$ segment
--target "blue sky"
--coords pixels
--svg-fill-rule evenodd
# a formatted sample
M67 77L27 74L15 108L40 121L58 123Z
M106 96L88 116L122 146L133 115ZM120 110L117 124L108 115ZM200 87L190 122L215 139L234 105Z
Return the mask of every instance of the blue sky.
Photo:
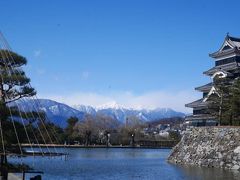
M25 69L40 97L49 98L70 104L84 104L96 106L110 102L115 101L126 106L151 108L160 107L168 107L188 112L192 109L185 109L184 104L199 98L201 94L194 91L194 87L210 82L210 78L201 74L214 65L214 61L208 57L209 53L218 50L227 32L234 36L240 37L239 11L240 1L223 0L211 1L170 0L166 1L152 0L94 0L85 1L71 0L44 0L34 1L30 0L12 1L2 0L1 4L0 27L11 46L13 50L28 58L28 64Z

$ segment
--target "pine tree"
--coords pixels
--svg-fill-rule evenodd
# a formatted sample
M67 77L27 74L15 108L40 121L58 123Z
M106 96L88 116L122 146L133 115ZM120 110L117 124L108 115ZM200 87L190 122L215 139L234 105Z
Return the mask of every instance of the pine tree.
M236 125L240 125L240 79L237 79L234 83L231 89L231 93L232 95L230 101L230 106L232 107L230 107L232 119L233 123L231 124Z
M22 98L26 97L30 97L36 95L36 91L29 85L30 79L25 76L25 72L22 69L23 66L27 64L27 59L13 52L6 50L0 50L0 123L2 131L1 137L3 141L1 141L1 173L5 180L7 177L6 173L8 164L7 161L7 157L5 153L18 153L20 149L16 148L18 147L13 144L17 144L16 139L17 139L15 133L14 129L16 129L22 125L19 123L15 122L15 128L11 122L11 119L14 114L15 118L21 114L14 107L10 106L10 104ZM21 136L25 133L19 132L18 135Z
M230 78L227 77L223 78L216 76L213 81L213 85L215 89L215 90L208 98L208 113L217 118L219 122L218 124L221 125L231 125L231 120L230 101L231 95L230 91L232 84Z
M68 123L66 128L65 130L65 134L67 138L68 144L72 144L74 142L75 138L75 136L74 129L79 120L77 117L71 117L67 120L67 124Z
M36 94L35 90L31 87L29 85L30 79L25 76L25 72L21 69L21 67L27 64L27 59L13 52L10 52L6 50L1 50L0 53L1 57L0 58L0 70L1 74L0 85L0 100L1 104L6 105L11 102L15 101L24 97L30 97Z
M233 80L229 78L220 78L216 77L214 80L214 86L216 90L216 92L211 95L208 99L208 112L213 116L217 117L218 121L219 119L219 124L224 125L240 125L240 79L235 79Z

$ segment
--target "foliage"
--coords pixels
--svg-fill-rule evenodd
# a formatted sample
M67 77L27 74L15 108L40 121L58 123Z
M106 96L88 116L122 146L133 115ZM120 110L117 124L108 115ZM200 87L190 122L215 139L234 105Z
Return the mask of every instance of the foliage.
M214 79L214 87L216 88L216 92L209 97L208 100L208 112L219 120L219 125L240 125L240 110L239 112L240 106L240 80L238 79L231 80L230 78L218 78Z
M79 120L78 119L77 117L70 117L67 121L68 124L66 129L65 130L65 134L67 138L67 142L71 144L75 141L73 140L76 140L76 136L74 128L75 128L75 126Z
M67 139L69 144L74 144L76 143L87 146L90 145L108 145L108 139L111 145L135 145L141 141L151 141L172 140L176 140L180 139L179 134L172 133L172 136L170 138L161 136L153 133L148 135L145 134L143 130L150 126L149 123L144 122L140 120L135 117L128 117L126 124L120 124L117 120L110 117L99 114L95 116L86 115L83 120L74 121L74 123L69 123L66 129L64 130L66 139ZM169 122L174 119L176 123L180 123L182 118L175 118L167 119L163 122ZM153 127L156 127L158 123L153 124ZM174 124L171 125L174 127Z
M37 136L37 140L42 144L46 144L44 143L50 144L54 143L55 144L59 144L59 143L63 144L65 140L65 135L63 129L53 123L44 121L45 122L37 122L39 123L35 126L31 127L31 125L29 125L29 128L34 128L35 136ZM38 143L36 141L36 139L34 139L34 134L31 134L31 131L30 133L32 140L32 142Z
M81 143L86 145L95 144L106 144L108 140L108 135L109 133L114 131L119 125L119 123L118 121L111 118L111 117L100 115L96 115L96 117L90 115L86 115L83 121L77 123L75 129L75 137L77 137L80 142Z
M1 74L0 85L0 91L1 99L0 99L2 104L5 105L11 102L15 101L24 97L30 97L36 94L35 89L29 86L30 79L26 77L25 72L20 68L24 65L26 65L27 61L25 58L13 52L12 52L5 50L0 50L0 70Z
M25 97L30 97L36 94L35 89L29 86L30 79L26 77L24 71L22 70L22 66L27 64L27 59L21 56L16 53L5 50L0 50L0 118L2 129L4 129L3 134L4 143L6 147L6 151L12 152L14 148L13 148L12 144L16 144L17 139L15 129L19 130L17 134L19 136L19 140L21 140L25 134L23 130L22 125L18 122L19 118L18 118L22 113L10 104L11 103ZM26 117L22 117L26 119Z
M230 101L230 107L229 109L231 110L230 115L231 117L230 118L232 122L230 123L233 125L240 125L240 79L237 79L234 83L231 89L231 95L232 93Z

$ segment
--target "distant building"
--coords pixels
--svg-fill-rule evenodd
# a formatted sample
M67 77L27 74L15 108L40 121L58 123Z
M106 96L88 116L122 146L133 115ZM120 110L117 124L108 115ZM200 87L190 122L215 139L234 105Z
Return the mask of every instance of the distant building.
M240 76L239 72L240 68L240 38L231 37L227 34L223 43L221 47L218 51L211 54L209 56L215 60L215 67L212 68L204 72L205 75L212 77L213 80L215 76L217 76L223 78L227 77L227 76L232 78L233 79ZM185 105L186 107L193 108L193 115L187 116L185 119L185 123L194 126L203 126L214 125L218 122L216 117L214 117L207 113L208 104L208 100L209 96L217 91L214 87L212 82L205 85L196 88L194 89L203 93L203 97L200 99L191 103Z

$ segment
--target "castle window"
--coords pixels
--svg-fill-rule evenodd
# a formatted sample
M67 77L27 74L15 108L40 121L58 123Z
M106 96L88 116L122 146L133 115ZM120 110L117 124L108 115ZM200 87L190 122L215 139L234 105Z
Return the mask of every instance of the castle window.
M215 65L218 66L230 63L234 62L238 59L236 58L240 59L239 57L230 57L232 58L228 58L221 60L215 62Z

